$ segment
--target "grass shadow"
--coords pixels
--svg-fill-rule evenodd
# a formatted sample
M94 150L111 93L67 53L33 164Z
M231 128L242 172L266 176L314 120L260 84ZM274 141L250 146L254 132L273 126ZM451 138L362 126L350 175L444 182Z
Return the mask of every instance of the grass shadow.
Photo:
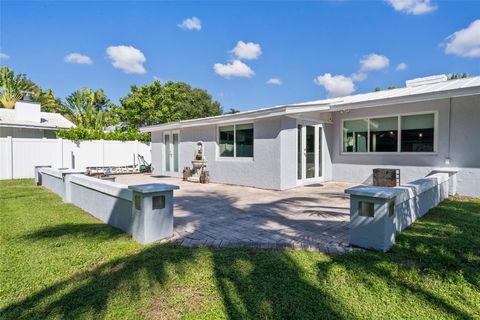
M89 223L85 224L79 223L65 223L57 225L42 228L32 233L27 234L20 237L21 240L48 240L67 236L68 237L75 237L88 238L97 240L112 240L116 238L125 236L125 232L102 223L95 224Z

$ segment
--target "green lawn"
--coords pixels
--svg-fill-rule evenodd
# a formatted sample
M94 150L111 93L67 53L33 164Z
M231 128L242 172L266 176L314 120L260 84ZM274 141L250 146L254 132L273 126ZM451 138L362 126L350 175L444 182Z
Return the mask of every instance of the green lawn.
M397 243L389 253L365 252L328 256L321 253L285 250L185 248L169 244L142 246L125 234L99 222L73 205L65 204L54 194L34 185L32 180L0 181L0 319L36 318L57 318L61 319L98 318L216 319L221 318L301 319L350 318L420 318L427 319L480 317L480 199L449 199L397 238Z

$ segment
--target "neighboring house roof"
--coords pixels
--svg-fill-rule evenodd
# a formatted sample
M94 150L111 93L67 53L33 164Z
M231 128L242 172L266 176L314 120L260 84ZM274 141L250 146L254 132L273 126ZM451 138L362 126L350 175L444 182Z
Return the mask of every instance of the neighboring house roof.
M10 109L0 108L0 126L9 127L19 127L37 129L65 129L75 127L73 123L60 114L58 113L40 112L40 123L36 122L21 120L16 119L15 114L15 109Z
M243 121L275 116L295 114L319 111L327 112L348 109L374 107L396 104L431 100L480 94L480 76L446 81L446 76L433 76L424 78L409 80L406 87L348 96L336 98L332 98L301 103L296 104L284 105L225 115L167 123L140 128L140 132L149 132L176 129L187 127Z

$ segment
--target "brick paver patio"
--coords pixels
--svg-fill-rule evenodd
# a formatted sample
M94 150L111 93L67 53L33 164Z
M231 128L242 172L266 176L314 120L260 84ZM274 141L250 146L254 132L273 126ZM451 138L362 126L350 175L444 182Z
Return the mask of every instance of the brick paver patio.
M116 182L129 185L155 182L180 185L180 190L175 191L174 224L174 237L169 241L175 241L185 246L206 245L216 247L238 247L243 246L269 248L274 247L289 247L323 251L329 253L351 251L348 241L349 199L343 190L353 185L345 183L327 182L320 185L301 187L283 191L276 191L229 185L211 183L206 185L182 181L181 179L152 177L148 175L138 174L117 176Z

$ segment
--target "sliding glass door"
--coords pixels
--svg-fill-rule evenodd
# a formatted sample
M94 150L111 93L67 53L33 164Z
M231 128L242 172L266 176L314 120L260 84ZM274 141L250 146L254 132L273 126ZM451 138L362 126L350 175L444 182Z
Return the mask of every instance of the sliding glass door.
M318 125L299 124L297 127L297 178L300 184L305 184L317 182L322 178L322 170L323 154L322 150L323 128Z

